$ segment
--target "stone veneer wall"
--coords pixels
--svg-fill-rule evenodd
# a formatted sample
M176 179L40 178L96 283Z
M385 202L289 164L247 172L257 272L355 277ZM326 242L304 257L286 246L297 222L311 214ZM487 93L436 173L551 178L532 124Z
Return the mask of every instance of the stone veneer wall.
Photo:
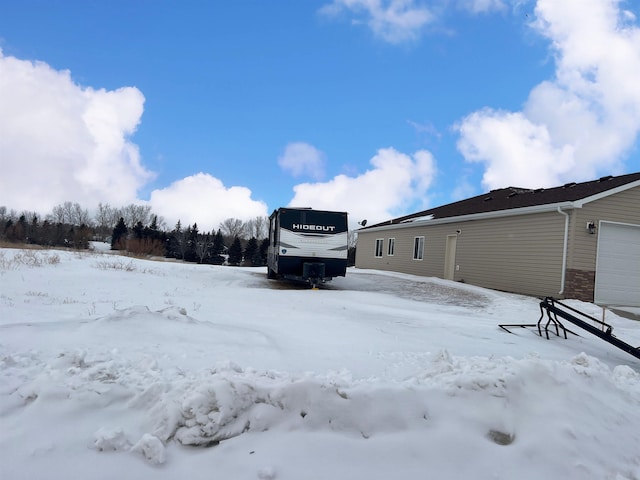
M588 302L593 302L594 298L595 276L595 271L589 271L573 269L567 269L565 280L564 298L570 298Z

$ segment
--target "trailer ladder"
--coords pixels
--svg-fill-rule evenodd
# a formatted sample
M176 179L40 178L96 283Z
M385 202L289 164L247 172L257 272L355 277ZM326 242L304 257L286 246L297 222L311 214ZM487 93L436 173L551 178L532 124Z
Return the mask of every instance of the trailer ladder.
M613 326L595 318L567 305L551 297L547 297L539 303L541 315L536 324L502 324L498 326L510 333L509 327L537 327L539 335L542 336L543 329L547 339L549 339L549 331L551 327L555 332L556 336L560 336L560 331L567 339L567 332L577 335L578 334L566 328L562 323L559 317L579 327L637 358L640 359L640 347L634 347L613 335ZM598 328L586 320L596 323L600 326ZM545 312L547 320L543 327L543 322L545 318Z

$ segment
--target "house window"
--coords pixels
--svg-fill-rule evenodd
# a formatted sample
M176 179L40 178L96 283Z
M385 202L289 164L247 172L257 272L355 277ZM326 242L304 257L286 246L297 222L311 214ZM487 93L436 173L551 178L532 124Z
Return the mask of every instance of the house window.
M388 256L392 256L394 255L395 245L395 238L389 238L388 245Z
M375 250L375 257L382 257L383 255L383 245L384 239L376 239Z
M420 236L422 237L416 237L414 238L414 242L413 259L416 260L421 260L423 259L424 249L424 236Z

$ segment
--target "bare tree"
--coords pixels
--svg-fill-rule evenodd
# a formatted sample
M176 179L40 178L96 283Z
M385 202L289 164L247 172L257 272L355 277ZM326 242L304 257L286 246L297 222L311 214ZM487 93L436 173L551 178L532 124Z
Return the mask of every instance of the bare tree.
M68 201L53 208L52 213L49 217L54 223L69 224L77 226L90 224L90 217L88 211L80 206L80 204Z
M65 218L65 222L62 223L73 224L74 210L74 206L72 202L66 201L68 202L64 202L61 206L63 213L63 218Z
M203 263L206 256L212 245L212 236L209 234L200 235L196 242L195 249L196 254L199 260L199 263Z
M245 224L240 219L234 218L228 218L221 222L219 227L223 236L226 238L230 238L232 239L236 237L243 238L245 233Z
M61 204L53 207L52 212L49 217L53 223L65 224L70 223L69 213L67 208L65 208L65 204ZM70 206L72 202L65 202Z
M347 242L348 246L347 255L347 260L348 266L353 266L355 265L357 245L358 231L349 230L347 236Z
M165 221L164 217L153 214L151 214L152 224L155 217L156 228L163 230L167 228L166 219Z
M11 209L6 217L6 220L11 220L15 222L18 218L19 217L17 212L15 209Z
M139 222L140 222L144 225L149 225L151 216L151 207L147 205L142 205L130 204L122 208L121 215L124 220L126 225L131 228Z
M357 231L349 230L347 236L348 249L349 248L355 248L357 245L358 232Z
M24 216L27 223L31 224L35 223L39 220L39 216L37 212L24 210L20 214L20 216Z
M72 207L72 215L71 217L72 221L71 223L77 226L85 225L86 226L91 226L91 218L87 209L83 209L78 203L74 203Z
M96 223L99 228L104 229L110 229L114 228L118 221L121 215L119 211L108 204L99 203L97 209L96 213L94 217Z
M253 237L261 240L268 237L268 233L269 221L268 217L264 216L258 216L246 222L245 226L245 230L248 237Z

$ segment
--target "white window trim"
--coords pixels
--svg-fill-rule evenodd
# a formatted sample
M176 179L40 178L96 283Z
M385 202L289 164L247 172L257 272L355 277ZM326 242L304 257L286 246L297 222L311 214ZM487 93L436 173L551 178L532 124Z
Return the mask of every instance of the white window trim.
M384 247L384 240L383 238L379 238L375 240L375 250L374 254L375 258L381 258L383 257ZM380 246L380 248L377 247Z
M423 236L414 236L413 253L413 260L421 261L424 259L424 255L425 237ZM420 246L422 248L416 248Z
M395 252L395 237L392 237L388 239L387 255L390 256L394 256Z

